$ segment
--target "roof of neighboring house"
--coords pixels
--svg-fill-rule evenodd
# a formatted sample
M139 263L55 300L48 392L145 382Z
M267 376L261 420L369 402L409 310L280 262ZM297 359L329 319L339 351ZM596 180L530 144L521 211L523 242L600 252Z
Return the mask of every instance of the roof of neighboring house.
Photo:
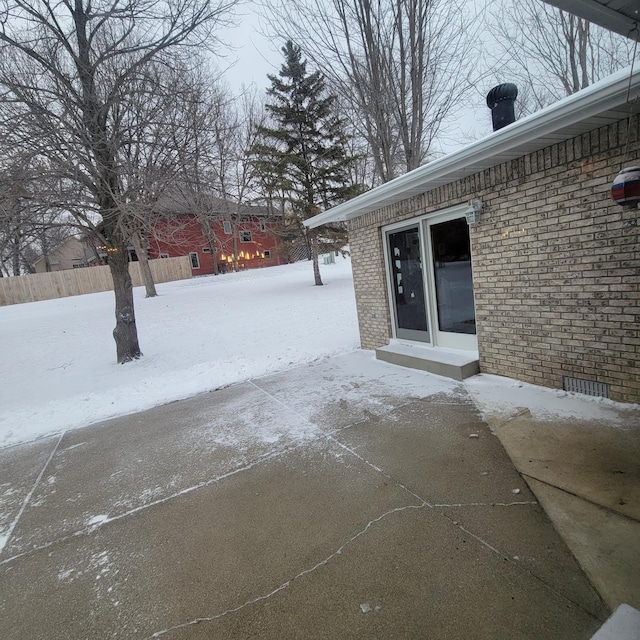
M71 242L74 243L81 243L80 239L78 235L71 235L58 243L52 248L51 248L48 253L50 257L54 252L58 251L64 247ZM45 255L41 255L31 263L33 267L45 259Z
M280 211L266 206L258 205L240 204L208 194L190 195L175 194L162 196L154 208L162 215L172 215L195 214L194 209L202 209L205 214L223 215L272 216L282 215Z
M569 12L607 29L636 40L640 39L640 33L638 29L640 25L640 7L637 0L544 0L545 2L565 11Z
M305 221L305 225L312 228L331 222L350 220L369 212L436 188L587 132L623 119L631 113L640 113L640 68L626 68L564 99L456 151L433 161ZM487 109L487 118L492 117Z

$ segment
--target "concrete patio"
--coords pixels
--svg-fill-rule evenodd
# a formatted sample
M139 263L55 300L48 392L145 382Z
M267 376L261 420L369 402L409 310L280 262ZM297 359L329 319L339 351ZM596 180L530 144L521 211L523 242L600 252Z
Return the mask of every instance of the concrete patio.
M75 638L409 638L499 640L554 638L588 640L598 630L611 611L583 571L461 383L376 361L370 352L357 352L34 442L0 450L0 531L6 532L0 560L0 636L4 639ZM493 415L497 428L511 422Z

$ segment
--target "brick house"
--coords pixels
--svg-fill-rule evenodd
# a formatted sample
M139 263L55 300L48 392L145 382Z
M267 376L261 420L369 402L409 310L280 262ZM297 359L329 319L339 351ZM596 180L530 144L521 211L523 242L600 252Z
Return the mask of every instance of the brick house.
M149 259L189 255L191 261L193 275L204 275L224 272L233 268L246 269L279 265L285 263L287 257L283 255L279 240L279 232L281 225L281 216L275 215L265 207L236 205L217 198L209 198L207 216L198 216L188 212L188 207L171 202L162 204L160 208L162 215L154 223L154 228L149 239Z
M630 402L640 402L640 209L625 209L611 199L611 183L623 167L640 165L640 69L627 69L526 118L519 120L460 150L425 165L306 221L312 228L331 221L346 221L348 226L362 348L375 350L379 358L462 379L480 370L554 388L567 388Z

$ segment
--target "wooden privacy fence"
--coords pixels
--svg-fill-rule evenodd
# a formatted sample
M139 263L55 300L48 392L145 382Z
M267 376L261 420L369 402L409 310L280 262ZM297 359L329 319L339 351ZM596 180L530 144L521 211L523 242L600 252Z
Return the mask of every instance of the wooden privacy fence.
M109 266L97 266L52 272L0 278L0 306L113 290L113 283ZM187 255L182 257L150 260L150 266L155 284L159 283L192 278L191 260ZM144 285L139 262L130 262L129 269L134 287Z

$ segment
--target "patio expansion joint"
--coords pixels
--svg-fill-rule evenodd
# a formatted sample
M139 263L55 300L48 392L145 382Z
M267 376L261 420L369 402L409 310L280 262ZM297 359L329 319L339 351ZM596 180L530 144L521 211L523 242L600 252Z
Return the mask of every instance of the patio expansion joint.
M502 502L473 502L469 503L433 504L433 508L453 508L476 507L505 507L529 505L537 505L539 502L535 501L524 501Z
M539 582L557 597L569 602L574 606L582 610L591 617L600 621L596 616L579 602L559 591L549 582L526 567L520 562L465 527L452 517L440 510L439 514L448 520L459 529L476 540L481 545L533 579ZM422 501L422 507L436 510L446 508L458 508L470 506L498 507L505 508L521 506L531 507L539 504L536 500L530 501L515 501L502 503L498 502L474 503L431 504L379 467L345 445L332 436L328 437L357 458L388 479L417 499Z
M515 557L513 557L497 548L462 525L451 516L443 512L441 515L449 520L455 526L465 533L473 538L488 550L496 554L502 558L517 569L543 585L543 587L551 592L557 597L570 603L588 615L595 620L600 622L604 621L596 615L581 603L564 593L560 591L546 579L537 574L524 565ZM535 502L530 503L517 503L515 504L533 505L538 504Z
M17 525L28 505L32 497L35 492L52 460L56 453L65 434L64 430L58 438L51 452L36 479L32 487L25 497L19 510L18 513L9 527L6 534L0 536L0 553L1 553L11 537Z
M212 478L159 499L139 506L112 517L107 516L94 524L39 545L32 547L27 550L4 559L0 560L0 566L8 565L17 560L72 539L91 534L107 524L121 520L151 508L179 498L199 490L221 482L229 478L249 470L260 464L276 459L303 445L298 444L279 451L266 454L243 466L216 477ZM40 480L57 449L57 445L40 475L38 481ZM38 483L35 484L28 497L32 495ZM18 517L10 531L12 531L19 518ZM24 508L28 500L25 499Z
M333 442L363 463L385 478L392 482L397 486L422 503L422 505L431 508L434 506L415 492L399 481L390 474L380 467L371 462L359 454L350 447L341 442L335 437L332 435L327 435L327 439Z
M317 428L321 431L326 439L332 442L381 475L409 494L414 498L420 502L422 506L433 507L427 501L385 471L380 467L371 462L337 439L335 434L354 425L348 425L332 432L325 432L312 423L304 416L287 405L287 404L252 381L249 382L263 393L289 411L295 413L299 418ZM412 404L416 400L411 400L406 404ZM373 416L377 418L380 416Z
M331 561L340 556L347 547L364 535L373 527L392 515L409 510L422 510L430 507L426 504L412 504L391 509L372 519L359 531L328 556L311 567L301 571L269 592L246 601L242 604L210 616L200 617L153 633L147 640L161 637L169 633L207 622L213 622L228 615L233 614L260 602L265 601L291 586L296 580L313 573L325 566Z
M565 600L584 611L592 617L596 618L592 612L586 609L583 605L559 591L545 579L535 574L521 563L480 536L469 530L452 517L440 509L447 508L458 508L471 506L498 507L505 508L521 506L529 507L538 505L538 501L514 501L507 503L492 502L482 503L474 503L432 504L427 501L379 467L364 458L350 448L336 440L332 435L328 437L363 462L422 502L422 508L433 509L459 529L474 539L481 545L519 570L541 583L556 596Z
M520 472L525 479L531 479L553 489L560 491L567 495L571 496L592 505L616 516L620 517L636 524L640 522L637 518L606 505L563 487L525 472Z

